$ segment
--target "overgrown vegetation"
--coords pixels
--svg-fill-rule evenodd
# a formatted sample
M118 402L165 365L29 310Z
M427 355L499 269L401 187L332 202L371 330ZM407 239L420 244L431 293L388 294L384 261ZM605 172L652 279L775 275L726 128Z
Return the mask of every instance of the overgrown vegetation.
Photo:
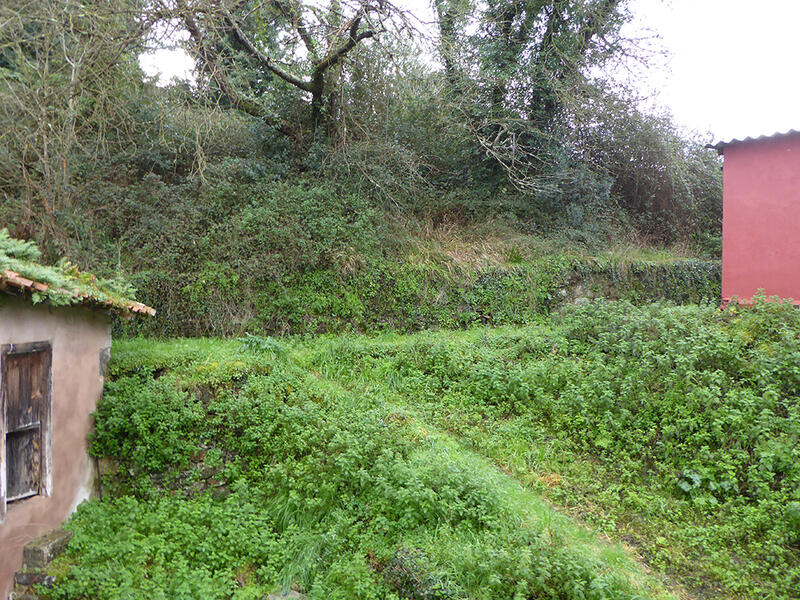
M160 315L155 321L115 323L117 334L246 336L236 341L118 342L91 449L107 469L103 500L84 504L68 525L76 531L68 554L57 566L52 598L256 598L294 586L317 599L572 598L577 599L684 597L794 598L800 595L800 498L797 312L764 303L743 314L718 311L721 202L720 160L665 117L642 112L637 96L605 75L617 61L639 60L638 45L620 35L630 16L626 0L434 0L435 23L423 33L413 15L388 1L136 0L8 0L0 5L0 222L0 266L49 284L33 298L65 303L85 292L116 297L112 279L128 280ZM192 78L160 87L142 73L139 54L178 42L196 62ZM70 264L40 267L62 255L105 279L91 280ZM376 337L287 337L341 332L381 334ZM400 336L423 328L467 331Z
M53 598L263 598L266 593L294 587L313 599L404 598L670 598L657 581L645 574L621 547L603 542L559 514L520 484L407 409L379 394L351 390L294 364L308 349L250 337L242 341L129 342L116 345L105 396L97 411L92 453L117 462L103 485L104 500L83 504L67 526L76 532L65 557L54 567L59 583L46 593Z
M16 0L0 5L0 221L16 238L36 240L50 262L61 256L102 277L127 276L161 318L148 324L147 334L184 335L378 330L396 323L402 329L484 321L494 307L482 301L481 279L535 281L536 308L520 304L490 318L493 323L523 323L579 269L602 261L609 247L668 248L681 257L718 259L721 200L719 161L695 140L685 138L668 118L641 113L635 96L599 75L635 47L619 35L628 15L624 0L586 0L563 2L435 2L437 25L423 36L403 7L357 0L319 5L300 2L117 1L96 6L71 0ZM490 266L503 272L486 274L475 263L456 268L431 256L437 235L478 237L477 245L513 238L523 242ZM198 69L192 79L160 88L146 78L137 63L138 53L174 42L182 35ZM504 286L500 294L519 299L519 284ZM609 266L607 277L618 278L617 265ZM428 306L441 295L441 310ZM549 244L549 252L527 249Z
M143 290L142 299L150 305L165 307L161 319L118 323L118 330L124 334L201 335L206 332L227 336L250 332L284 335L300 333L402 331L407 332L431 328L462 328L477 324L519 324L531 322L564 303L594 297L626 298L638 303L664 297L681 303L714 300L720 296L720 262L708 261L630 250L593 254L572 243L518 236L518 246L497 240L493 257L460 259L429 240L415 243L404 259L381 256L379 247L372 255L360 253L352 247L360 242L358 234L346 234L365 225L340 222L332 206L329 214L330 230L343 233L340 239L326 240L316 236L317 230L297 231L290 239L276 241L254 229L252 236L228 237L227 253L233 245L235 257L204 260L193 271L170 272L170 265L138 274L132 281ZM478 244L466 242L454 251L472 252ZM365 233L360 239L364 247L376 246ZM319 249L331 244L329 256L320 256ZM277 254L288 247L297 247L297 252ZM241 254L236 247L235 238L243 240ZM286 264L286 256L293 258L291 269Z
M797 407L797 354L800 349L800 319L793 307L762 303L740 314L734 307L722 313L714 307L601 303L569 308L547 325L525 329L477 330L462 334L427 334L405 338L335 340L307 356L304 365L349 385L379 391L414 410L430 423L455 436L467 448L492 458L500 468L577 518L634 547L651 567L674 578L699 597L795 598L800 590L797 510L800 506L800 414Z
M77 533L58 569L61 578L52 597L119 598L131 593L176 597L252 597L293 584L313 598L609 598L666 597L656 582L636 569L630 557L640 558L679 596L726 598L795 598L800 590L798 510L800 506L800 415L797 404L800 316L791 307L762 303L742 312L712 307L599 301L568 309L533 327L370 337L319 337L286 341L250 336L239 341L117 342L105 397L99 408L92 452L116 461L104 483L105 500L84 504L69 525ZM563 512L628 548L605 544L577 526Z

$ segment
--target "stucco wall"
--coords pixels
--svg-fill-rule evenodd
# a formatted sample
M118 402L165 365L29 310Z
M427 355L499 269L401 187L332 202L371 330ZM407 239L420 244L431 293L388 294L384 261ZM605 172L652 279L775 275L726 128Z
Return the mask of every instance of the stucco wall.
M79 307L54 308L43 305L33 306L28 302L5 295L0 295L0 344L48 341L52 348L52 486L50 497L38 496L10 503L4 521L0 525L0 598L6 599L11 587L13 573L20 568L23 546L42 533L58 526L91 493L92 467L87 454L87 438L91 425L90 414L102 392L103 379L100 373L100 352L111 345L110 327L107 316L101 312Z
M750 299L762 287L768 296L775 295L800 302L800 195L800 134L733 144L724 148L723 256L722 277L722 298L728 300L735 295L743 299Z

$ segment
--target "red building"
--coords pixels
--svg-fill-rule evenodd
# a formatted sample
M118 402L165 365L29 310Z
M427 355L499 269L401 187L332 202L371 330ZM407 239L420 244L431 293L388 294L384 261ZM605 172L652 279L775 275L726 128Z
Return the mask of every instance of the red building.
M794 299L796 304L800 304L800 131L793 131L755 138L737 139L712 145L724 158L723 197L722 297L724 303L736 296L743 300L750 299L762 288L766 295Z

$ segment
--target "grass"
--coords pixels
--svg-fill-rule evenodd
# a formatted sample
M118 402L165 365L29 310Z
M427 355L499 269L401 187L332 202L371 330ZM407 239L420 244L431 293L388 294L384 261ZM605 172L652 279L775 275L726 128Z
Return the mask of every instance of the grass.
M600 302L569 309L536 325L400 335L299 337L286 340L253 336L239 340L116 341L106 397L99 408L92 452L117 462L104 481L107 501L84 504L69 525L76 533L50 597L258 598L278 589L298 588L310 598L796 598L800 589L800 411L797 407L800 355L800 315L789 308L763 302L743 313L710 307Z
M296 364L316 346L299 341L288 346L248 341L184 340L173 342L132 341L115 344L112 377L98 412L93 453L118 460L118 469L105 479L105 500L83 504L68 526L76 531L67 556L55 566L61 577L49 597L132 598L255 598L280 589L299 588L310 598L674 598L621 545L608 542L559 512L521 482L497 469L496 464L430 423L411 408Z
M490 458L500 469L577 520L636 551L646 564L695 597L794 598L800 590L798 559L798 438L800 423L793 380L799 329L795 311L764 305L744 316L721 313L713 308L601 303L571 310L554 322L531 328L478 329L459 333L431 333L408 337L330 339L316 344L305 365L351 386L384 395L419 412L424 419L459 440L464 447Z

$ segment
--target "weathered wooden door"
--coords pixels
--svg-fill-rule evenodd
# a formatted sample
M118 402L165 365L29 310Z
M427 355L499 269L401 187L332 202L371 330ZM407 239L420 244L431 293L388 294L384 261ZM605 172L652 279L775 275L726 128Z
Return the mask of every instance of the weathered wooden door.
M2 354L2 369L0 373L2 384L2 416L4 439L4 477L5 501L9 502L44 493L46 460L45 447L47 441L50 407L50 380L51 350L48 343L3 346Z

